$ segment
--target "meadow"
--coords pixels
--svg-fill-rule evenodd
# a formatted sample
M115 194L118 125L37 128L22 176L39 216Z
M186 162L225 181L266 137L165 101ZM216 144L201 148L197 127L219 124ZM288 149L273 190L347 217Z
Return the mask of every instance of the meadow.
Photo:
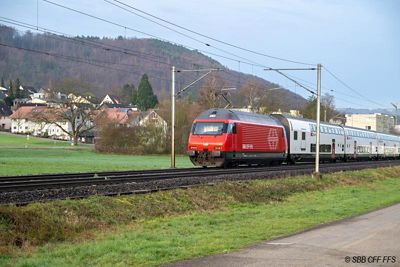
M170 155L123 155L100 153L95 152L93 145L83 144L76 146L71 146L71 142L31 137L24 135L17 135L0 132L0 176L58 173L90 172L101 171L126 170L158 169L169 168L170 164ZM176 166L180 168L193 166L187 156L177 156L176 161Z

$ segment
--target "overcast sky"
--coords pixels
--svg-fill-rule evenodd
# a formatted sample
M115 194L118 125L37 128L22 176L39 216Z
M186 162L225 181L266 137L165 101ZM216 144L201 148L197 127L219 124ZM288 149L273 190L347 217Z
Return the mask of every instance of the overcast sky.
M354 92L335 80L326 71L322 72L322 91L335 95L336 107L370 108L390 107L390 102L400 102L400 1L394 0L281 0L277 1L261 0L248 0L244 1L226 0L213 1L209 0L184 1L172 0L118 0L125 3L195 31L228 43L261 53L296 61L315 64L320 63L359 93ZM248 65L242 62L248 61L275 68L310 67L277 60L236 49L226 45L191 34L195 38L212 45L209 47L180 35L118 8L102 0L48 0L127 26L172 42L233 58L240 56L234 61L215 56L211 56L232 69L256 75L281 85L307 98L310 94L277 74L264 71L262 67ZM39 26L73 35L142 37L148 36L116 26L111 25L52 5L42 0L38 0L38 17L36 0L1 0L0 16L35 24L38 20ZM286 73L300 79L299 81L315 88L316 73L312 71L294 71Z

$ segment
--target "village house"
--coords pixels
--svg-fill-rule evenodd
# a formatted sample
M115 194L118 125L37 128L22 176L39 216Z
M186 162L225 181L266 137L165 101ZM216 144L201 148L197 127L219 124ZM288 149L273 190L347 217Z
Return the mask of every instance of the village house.
M99 107L105 106L108 107L122 107L122 102L117 96L109 94L107 94L101 102L100 101Z
M75 94L71 93L67 96L67 100L68 99L73 103L81 104L85 104L89 105L94 106L94 104L86 98L82 96L76 96Z
M10 116L12 113L10 107L5 104L0 102L0 131L6 131L10 130L11 126L11 121Z
M60 127L53 123L47 123L42 120L38 119L38 115L42 114L46 111L47 107L43 106L21 106L10 116L11 122L11 132L18 134L29 134L35 136L51 137L55 139L70 140L69 135L59 128ZM71 131L71 123L64 121L60 121L56 123L63 126L61 127L66 131Z
M132 127L136 126L140 126L144 127L152 125L159 127L163 129L166 134L167 130L167 122L158 114L156 110L152 109L142 112L136 110L131 108L104 108L99 114L99 116L105 116L109 122L115 123L120 126Z

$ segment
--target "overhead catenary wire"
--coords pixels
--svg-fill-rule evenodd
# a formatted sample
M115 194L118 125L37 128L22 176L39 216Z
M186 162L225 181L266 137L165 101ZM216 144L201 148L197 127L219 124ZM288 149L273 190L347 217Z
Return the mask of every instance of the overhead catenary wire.
M135 71L117 68L103 65L101 64L115 64L113 63L95 60L88 61L82 58L80 58L69 56L64 55L56 53L49 52L33 49L20 47L3 43L0 43L0 46L6 47L12 49L22 50L33 53L49 56L62 59L64 60L87 64L99 67L101 68L108 69L131 74L135 73L140 75L143 74ZM161 77L156 77L157 79L169 81L169 82L172 80Z
M100 64L119 65L129 67L136 67L139 65L133 64L129 64L113 62L107 62L103 61L95 60L88 61L87 58L81 58L73 57L56 53L52 53L44 51L27 48L14 46L9 44L5 44L1 44L1 46L10 48L14 48L19 50L23 50L29 52L35 53L62 59L64 60L71 61L88 64L99 67L111 69L117 71L121 71L127 73L135 73L139 75L143 74L136 71L129 70L112 67L108 67ZM52 32L51 35L42 35L47 38L51 38L60 39L56 37L62 37L62 40L73 41L78 41L78 43L84 45L88 45L81 39L71 39L64 36L55 35L54 36ZM169 79L162 77L153 76L152 78L166 81L171 82L171 79ZM34 30L36 29L26 25L15 23L10 23L16 25L26 27ZM226 73L231 76L235 74L227 72ZM225 78L224 80L233 82L233 81ZM107 48L106 51L112 51ZM5 21L0 18L0 22L1 21ZM96 48L102 48L101 46ZM7 20L5 22L9 23ZM41 31L39 26L39 31Z
M43 0L43 1L66 9L72 11L97 19L104 22L110 23L113 25L138 32L152 37L155 38L160 39L160 38L154 35L146 33L142 31L139 31L130 27L116 23L106 19L102 18L74 9L58 4L48 0ZM222 55L218 55L214 53L210 53L207 51L202 51L205 53L214 54L212 55L218 56L246 64L251 65L252 67L256 66L261 67L268 67L261 64L254 62L241 61L223 56ZM231 54L238 58L246 59L244 58L236 55L232 53ZM230 75L234 73L226 72ZM36 25L37 27L35 28L39 29L38 25ZM238 73L239 77L240 77L241 73ZM113 64L119 64L117 63L110 63ZM169 42L171 41L165 40ZM282 76L286 77L285 75ZM108 48L105 49L108 50Z
M214 48L216 50L238 58L245 61L247 64L251 64L252 68L255 65L260 67L264 67L258 63L250 61L249 59L243 57L215 46L200 40L189 35L176 30L163 24L148 18L139 14L138 13L111 2L111 1L107 0L103 0L106 2L110 4L128 12L158 25L162 27L172 31L197 42L203 45Z
M335 74L324 66L323 65L323 69L341 84L345 87L353 92L362 98L368 101L369 102L381 107L383 107L382 103L379 103L370 99L353 88L351 87L341 79Z
M336 96L343 96L352 98L365 103L371 103L371 101L371 100L359 94L354 91L350 91L354 94L349 94L337 89L332 89L328 88L324 85L321 89L327 93L334 93L335 98L339 100L360 106L370 108L368 106L353 103L338 97ZM315 83L306 80L296 76L287 74L288 76L292 78L303 82L310 85L315 86ZM377 105L382 108L388 108L384 105L380 104L377 102L372 102L373 104Z
M154 15L149 13L149 12L144 11L118 0L113 0L113 1L146 15L164 22L197 35L222 44L241 50L261 56L281 61L298 64L311 66L315 66L316 64L292 60L274 56L256 51L250 49L244 48L234 44L226 42L204 34L198 32L182 26L167 20ZM106 0L104 0L108 2L110 1Z
M72 8L47 0L42 0L45 2L59 7L85 16L113 25L121 28L126 30L127 29L134 32L139 33L152 38L166 42L185 47L186 48L199 51L207 54L216 55L215 53L210 52L191 47L187 45L180 44L164 38L162 38L156 35L139 30L133 28L119 23L90 14L86 12L85 12ZM249 65L253 65L249 62L245 62ZM219 55L217 56L224 57L220 55Z
M113 45L106 44L85 39L79 37L75 37L67 34L52 30L41 27L36 28L34 25L19 21L3 17L0 16L0 21L10 24L41 32L47 34L42 36L46 38L62 39L69 42L79 43L79 44L101 49L108 51L116 52L141 58L145 60L150 61L164 65L172 66L172 64L165 61L161 61L153 58L157 58L159 56L130 49L120 47Z
M174 44L180 45L184 46L182 44L178 44L165 39L159 37L155 35L146 33L147 32L139 31L137 30L132 28L103 18L93 15L87 13L79 10L62 5L48 0L43 0L44 2L72 11L101 21L112 24L112 25L120 27L134 31L163 41L170 42ZM246 64L257 66L254 64L256 64L260 67L266 68L270 68L269 66L265 66L262 64L252 62L248 58ZM245 58L235 55L237 57L245 59ZM287 78L286 76L281 73L279 73L283 76ZM311 65L313 64L309 64L307 65ZM195 48L190 48L193 49Z

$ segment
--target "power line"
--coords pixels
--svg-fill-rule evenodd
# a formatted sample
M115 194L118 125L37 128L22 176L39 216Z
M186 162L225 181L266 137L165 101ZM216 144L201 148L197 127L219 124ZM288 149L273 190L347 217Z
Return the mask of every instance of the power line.
M360 93L356 90L351 87L346 83L342 80L336 75L325 67L325 66L322 67L334 78L340 83L347 88L361 97L365 99L369 102L382 107L385 106L380 103L374 101L368 98L364 95Z
M12 46L8 44L0 44L5 47L18 49L30 52L63 59L64 60L71 61L88 64L99 67L104 68L112 69L113 70L120 71L128 73L135 73L139 75L143 74L133 70L129 71L124 69L109 67L100 64L118 65L130 67L137 67L138 65L127 64L121 63L101 61L97 60L87 61L83 58L79 58L60 54L43 51L21 47ZM57 39L57 40L61 39L67 41L76 41L82 45L88 45L81 39L71 39L67 37L63 36L55 35L52 32L51 35L42 35L43 37L48 38ZM17 23L12 23L8 21L4 22L36 30L36 27L30 27L28 23L25 25ZM166 81L171 82L171 79L167 79L162 77L151 77L153 78ZM228 82L232 82L232 80L225 78L224 80ZM234 74L230 72L226 72L227 74L232 76ZM107 48L108 49L103 49L108 52L112 50ZM38 27L38 31L43 31L39 29L41 27ZM103 48L97 46L94 48ZM90 44L89 42L89 47L93 47ZM0 21L5 21L0 18ZM196 75L195 73L192 75ZM46 32L44 33L50 33ZM175 82L178 83L178 81Z
M177 24L156 16L144 11L127 4L123 2L117 0L113 0L113 1L125 6L142 13L146 15L164 22L174 26L192 33L225 45L248 52L261 56L267 57L273 59L292 63L306 65L313 66L317 64L314 64L291 60L283 58L270 55L252 50L238 46L238 45L233 44L223 41L217 39L201 33L195 31L179 25Z
M368 106L356 104L352 102L347 101L337 97L336 95L340 95L348 97L359 100L360 101L367 102L371 103L371 100L362 95L361 95L357 92L355 92L358 95L358 96L353 95L345 93L345 92L337 90L338 89L332 89L326 88L325 86L321 88L326 92L334 92L336 98L345 102L347 102L351 104L359 105L360 106L366 107ZM315 86L315 84L313 83L293 75L288 75L288 76L297 80L303 81L305 83ZM372 101L375 105L377 105L382 108L386 108L385 105L380 104L376 102ZM360 100L360 96L362 97ZM353 93L354 93L354 91L352 91Z
M154 20L148 18L139 14L138 13L111 2L111 1L107 0L103 0L106 2L130 13L140 17L146 20L156 24L162 27L172 31L192 40L193 40L203 45L214 48L216 50L241 59L247 61L246 63L252 66L257 66L262 67L264 67L258 64L260 63L253 62L250 60L246 58L242 57L230 52L220 48L214 46L208 43L202 41L187 34L183 33L165 25Z
M101 64L115 64L113 63L95 60L88 61L81 58L73 57L55 53L48 52L39 50L26 48L0 43L0 47L1 46L13 49L21 50L38 54L40 54L53 57L62 59L64 60L87 64L102 68L128 73L130 74L135 73L140 75L143 74L136 71L135 71L117 68L112 67L103 65ZM156 77L157 79L164 80L169 82L172 80L164 78L160 77Z
M149 34L142 31L139 31L130 27L102 18L98 17L99 16L92 15L82 11L75 9L47 0L42 0L50 4L78 13L95 19L120 27L144 34L157 39L169 42L171 41L167 40L158 37L152 34ZM264 66L261 64L255 63L257 64L261 67L262 66L266 68L270 68L268 66ZM279 72L277 73L279 73L283 76L287 78L288 78L287 76ZM248 62L246 62L248 64L253 65L255 65ZM305 90L309 91L309 88ZM176 44L177 43L171 42L172 43ZM241 57L236 55L235 55L237 57ZM289 79L293 81L293 79ZM237 61L240 62L242 61Z
M182 46L186 48L199 51L208 54L215 55L217 55L210 52L194 48L187 45L179 44L174 42L149 33L132 28L128 26L117 23L88 13L72 8L63 5L47 0L43 0L43 1L48 3L68 10L79 14L84 15L97 20L125 29L145 35L153 38L159 40L177 45ZM232 60L237 61L237 60L218 55L218 56L226 58ZM251 63L247 62L247 64L252 65Z
M47 34L42 37L72 42L91 47L102 49L107 52L115 52L142 58L145 60L165 65L171 67L172 65L171 63L165 62L158 60L151 59L145 56L146 55L153 57L158 57L152 54L141 52L112 45L107 45L102 43L71 36L67 34L57 31L41 27L37 27L34 25L0 16L0 21L10 24L41 32ZM136 67L141 65L134 64L114 63L109 64L118 64L128 66ZM227 72L229 75L233 75L233 73ZM201 67L202 65L195 64ZM181 69L182 67L177 66Z
M146 60L165 65L171 66L173 64L154 59L150 59L149 57L161 57L151 54L124 48L112 45L108 45L103 43L97 42L90 40L85 40L81 38L71 36L67 34L52 30L41 27L37 27L31 24L3 17L0 17L0 21L14 25L26 28L48 34L43 36L47 38L62 39L69 42L73 42L92 47L102 49L109 52L116 52L137 57L140 57Z

